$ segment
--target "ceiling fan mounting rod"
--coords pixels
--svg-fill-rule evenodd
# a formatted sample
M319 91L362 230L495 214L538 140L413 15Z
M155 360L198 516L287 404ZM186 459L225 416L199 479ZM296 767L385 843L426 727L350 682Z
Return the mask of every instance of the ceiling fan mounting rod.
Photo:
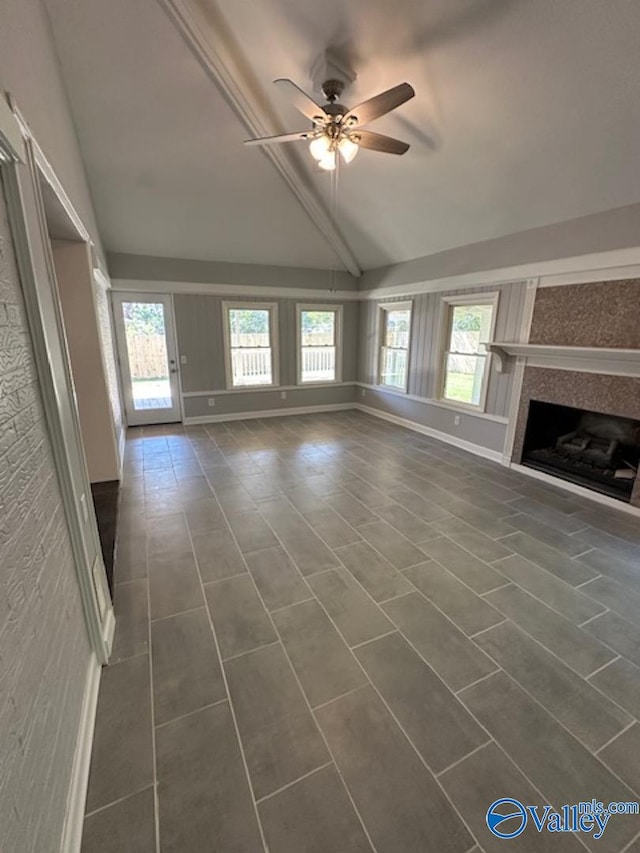
M332 78L325 81L322 85L322 91L327 100L332 103L338 99L342 93L345 87L345 83L341 80L334 78Z

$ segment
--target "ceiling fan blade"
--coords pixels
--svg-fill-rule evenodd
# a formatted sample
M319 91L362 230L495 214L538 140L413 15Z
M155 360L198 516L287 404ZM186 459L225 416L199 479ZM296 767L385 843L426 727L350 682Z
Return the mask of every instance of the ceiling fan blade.
M322 123L326 118L326 114L323 108L314 101L299 87L291 80L287 78L278 78L273 83L289 98L297 109L314 123Z
M366 101L350 110L344 118L344 122L351 122L353 127L365 125L395 109L413 97L416 93L409 83L402 83Z
M357 141L360 147L381 152L399 155L406 153L410 147L408 143L380 134L364 130L360 130L351 135L354 141Z
M312 135L312 132L304 131L260 138L244 140L244 145L261 145L279 143L301 140L302 139L306 139Z

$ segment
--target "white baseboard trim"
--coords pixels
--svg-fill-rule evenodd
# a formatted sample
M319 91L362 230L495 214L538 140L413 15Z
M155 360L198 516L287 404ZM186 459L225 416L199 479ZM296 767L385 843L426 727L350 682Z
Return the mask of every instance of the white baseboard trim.
M635 517L640 517L640 508L571 482L517 463L512 463L508 466L513 470L558 488L600 504L626 513Z
M357 402L353 407L363 412L436 439L497 463L504 464L502 452L493 450L456 437L427 426L418 423L365 405Z
M92 653L88 668L71 778L69 788L66 813L60 849L60 853L80 853L85 809L96 716L99 687L102 669L95 654Z
M183 422L185 426L210 423L278 417L349 410L356 408L355 402L342 403L308 406L290 407L286 408L212 415L185 417Z
M112 649L115 632L116 621L113 606L108 611L103 627L103 637L105 648L105 652L107 659L110 657Z

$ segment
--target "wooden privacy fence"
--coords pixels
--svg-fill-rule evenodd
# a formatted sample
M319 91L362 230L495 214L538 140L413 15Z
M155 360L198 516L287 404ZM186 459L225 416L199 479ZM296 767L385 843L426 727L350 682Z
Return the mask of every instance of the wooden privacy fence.
M167 358L165 337L161 334L127 334L127 346L132 379L152 379L165 378L168 374Z

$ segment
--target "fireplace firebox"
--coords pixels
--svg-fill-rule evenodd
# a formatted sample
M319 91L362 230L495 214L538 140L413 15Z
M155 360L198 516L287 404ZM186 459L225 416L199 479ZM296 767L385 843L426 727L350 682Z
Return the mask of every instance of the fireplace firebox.
M522 458L522 464L626 502L630 501L640 460L640 421L541 401L531 400L529 409Z

